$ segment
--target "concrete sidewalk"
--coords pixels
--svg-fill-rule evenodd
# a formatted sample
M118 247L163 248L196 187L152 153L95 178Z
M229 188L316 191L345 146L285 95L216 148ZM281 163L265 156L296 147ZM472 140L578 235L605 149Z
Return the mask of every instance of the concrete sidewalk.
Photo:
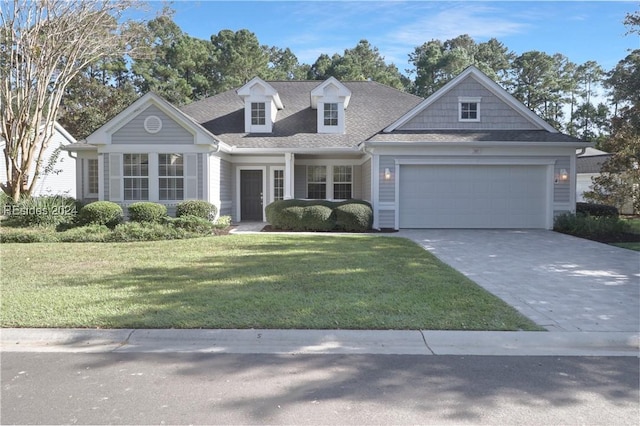
M490 355L513 356L639 356L640 334L629 332L494 332L472 331L368 330L262 330L258 329L234 330L119 329L115 330L71 329L0 329L0 352L60 352L93 353L115 352L120 353L178 353L273 354L384 354L429 355Z

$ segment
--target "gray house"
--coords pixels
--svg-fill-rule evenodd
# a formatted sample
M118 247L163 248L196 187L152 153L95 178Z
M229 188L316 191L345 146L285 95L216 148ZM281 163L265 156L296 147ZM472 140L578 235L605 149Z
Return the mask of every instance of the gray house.
M374 82L341 82L332 77L325 81L289 81L267 82L255 77L242 87L178 108L149 92L83 141L68 148L77 153L77 198L85 200L111 200L124 206L143 199L172 206L185 199L204 199L218 206L221 215L231 215L234 221L264 221L264 206L277 199L365 199L373 204L375 228L552 228L554 215L575 210L576 184L576 149L589 145L558 132L476 68L470 67L426 100Z

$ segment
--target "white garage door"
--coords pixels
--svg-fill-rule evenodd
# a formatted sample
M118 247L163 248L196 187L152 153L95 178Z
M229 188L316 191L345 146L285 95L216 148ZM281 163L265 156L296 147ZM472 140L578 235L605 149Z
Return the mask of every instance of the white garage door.
M525 165L512 166L492 165L403 165L400 167L399 222L400 228L546 228L547 202L547 186L546 167Z

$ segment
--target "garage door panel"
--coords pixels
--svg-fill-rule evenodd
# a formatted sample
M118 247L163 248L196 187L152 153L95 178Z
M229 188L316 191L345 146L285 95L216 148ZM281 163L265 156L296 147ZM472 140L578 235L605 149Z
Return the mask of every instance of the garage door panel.
M407 228L546 228L547 193L546 166L461 165L402 165L400 169L400 184L399 205L400 227Z

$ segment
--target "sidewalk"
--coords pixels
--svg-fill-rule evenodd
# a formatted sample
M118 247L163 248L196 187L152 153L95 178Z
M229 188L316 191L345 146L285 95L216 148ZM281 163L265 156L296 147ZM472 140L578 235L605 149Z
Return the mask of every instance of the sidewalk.
M174 353L179 352L257 354L343 354L466 355L523 356L639 356L640 338L639 333L623 332L493 332L471 331L369 330L261 330L257 329L235 330L120 329L112 330L75 329L0 329L0 351L5 352L146 353Z

